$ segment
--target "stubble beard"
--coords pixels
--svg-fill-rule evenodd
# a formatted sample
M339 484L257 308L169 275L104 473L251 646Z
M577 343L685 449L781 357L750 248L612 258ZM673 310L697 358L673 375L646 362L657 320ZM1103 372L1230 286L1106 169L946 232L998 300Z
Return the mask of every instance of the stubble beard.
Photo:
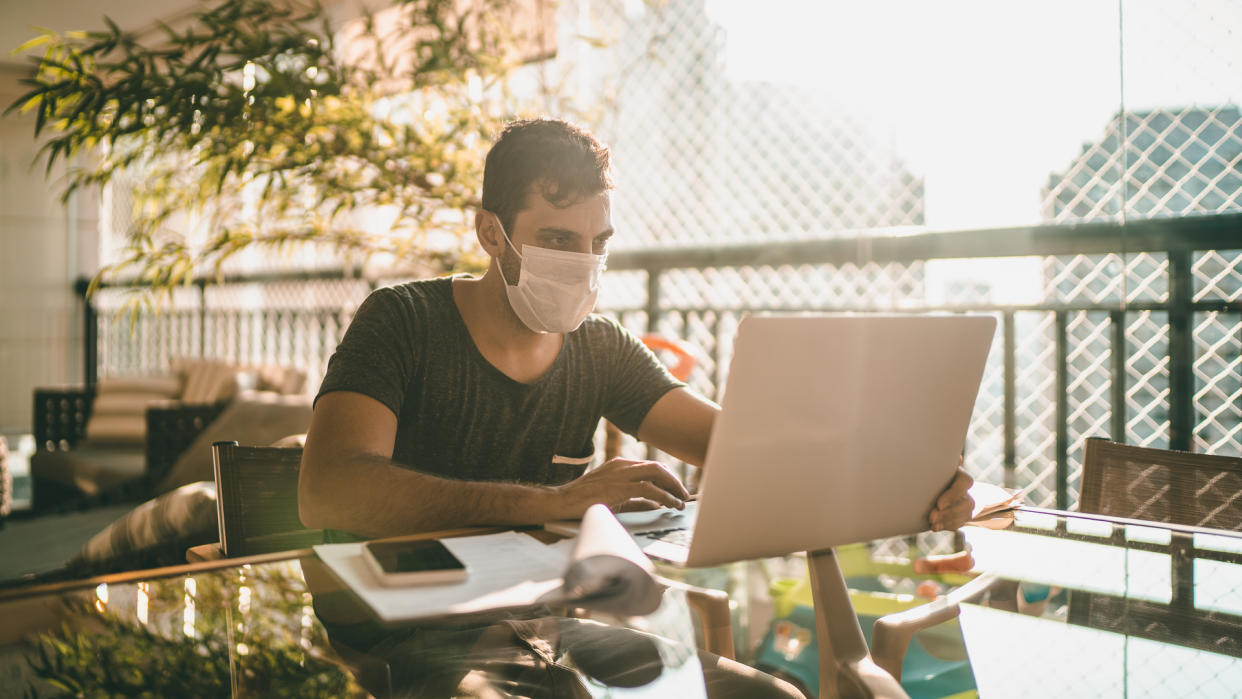
M510 285L516 285L520 276L521 261L509 243L506 243L498 262L505 281Z

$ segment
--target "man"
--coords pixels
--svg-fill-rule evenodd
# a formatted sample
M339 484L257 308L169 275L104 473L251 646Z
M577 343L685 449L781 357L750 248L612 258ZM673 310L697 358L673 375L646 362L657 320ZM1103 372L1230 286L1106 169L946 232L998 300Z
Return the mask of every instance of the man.
M601 415L641 440L691 464L702 465L718 407L680 384L636 338L611 320L590 314L611 237L609 152L593 135L559 120L535 120L510 123L486 157L481 211L475 217L475 236L492 261L482 278L460 276L413 282L376 291L362 304L331 361L316 401L304 451L298 495L301 518L306 526L373 537L477 525L531 525L581 516L590 505L601 502L613 509L683 507L689 492L667 468L657 462L614 459L588 472L594 436ZM767 678L756 688L753 670L704 656L705 674L712 695L789 694L793 689ZM929 519L933 529L956 528L970 516L969 477L960 472L936 502ZM419 649L447 645L457 648L495 636L497 625L467 636L418 641ZM541 653L547 624L513 631L518 640ZM582 627L558 624L550 632L562 639L580 637ZM474 662L481 654L476 645L463 654Z
M379 290L364 302L331 361L317 399L307 437L299 486L300 514L307 527L340 530L371 537L476 525L525 525L580 516L590 504L603 503L614 509L663 506L681 508L688 493L680 481L659 462L614 459L584 474L601 414L639 439L691 464L702 465L718 407L673 379L643 345L609 319L585 315L593 308L596 284L611 237L609 152L591 134L558 120L534 120L511 123L489 153L485 166L482 206L475 219L476 237L492 262L481 279L463 276L416 282ZM970 517L969 476L960 471L933 506L929 519L932 529L955 529Z

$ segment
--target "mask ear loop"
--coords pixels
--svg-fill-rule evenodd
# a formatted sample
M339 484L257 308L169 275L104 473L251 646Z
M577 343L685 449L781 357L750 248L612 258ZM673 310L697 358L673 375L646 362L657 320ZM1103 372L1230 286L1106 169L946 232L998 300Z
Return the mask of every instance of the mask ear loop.
M517 249L508 235L506 229L496 213L488 211L494 218L497 225L502 232L502 236L507 244L518 257L520 261L524 259L522 255ZM503 265L497 260L497 268L503 281L507 286L510 285L503 271Z

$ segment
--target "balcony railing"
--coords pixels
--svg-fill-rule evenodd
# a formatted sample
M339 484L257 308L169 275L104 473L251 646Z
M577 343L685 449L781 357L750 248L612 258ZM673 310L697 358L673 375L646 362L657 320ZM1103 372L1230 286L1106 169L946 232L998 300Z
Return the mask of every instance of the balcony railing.
M975 476L1016 487L1034 485L1031 502L1066 509L1076 504L1084 439L1098 435L1134 444L1237 455L1242 448L1242 214L1083 224L689 248L614 251L599 306L637 333L653 332L687 341L701 356L690 385L711 398L725 382L734 329L742 314L773 312L971 312L995 314L1000 322L969 434L966 461ZM305 366L315 384L355 308L370 290L383 283L330 272L235 278L186 288L160 313L142 312L131 329L129 317L115 314L123 288L105 288L86 308L86 377L165 369L175 356L204 355L243 361L278 361ZM998 257L1024 261L1028 280L997 279ZM1023 281L1026 297L1016 300L1002 286Z

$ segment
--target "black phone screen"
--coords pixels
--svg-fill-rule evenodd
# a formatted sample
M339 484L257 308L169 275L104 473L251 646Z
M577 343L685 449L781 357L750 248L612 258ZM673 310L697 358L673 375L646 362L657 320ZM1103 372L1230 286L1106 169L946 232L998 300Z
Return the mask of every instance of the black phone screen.
M422 540L405 542L372 542L365 544L381 567L387 573L404 573L439 570L464 570L465 566L444 544L437 540Z

